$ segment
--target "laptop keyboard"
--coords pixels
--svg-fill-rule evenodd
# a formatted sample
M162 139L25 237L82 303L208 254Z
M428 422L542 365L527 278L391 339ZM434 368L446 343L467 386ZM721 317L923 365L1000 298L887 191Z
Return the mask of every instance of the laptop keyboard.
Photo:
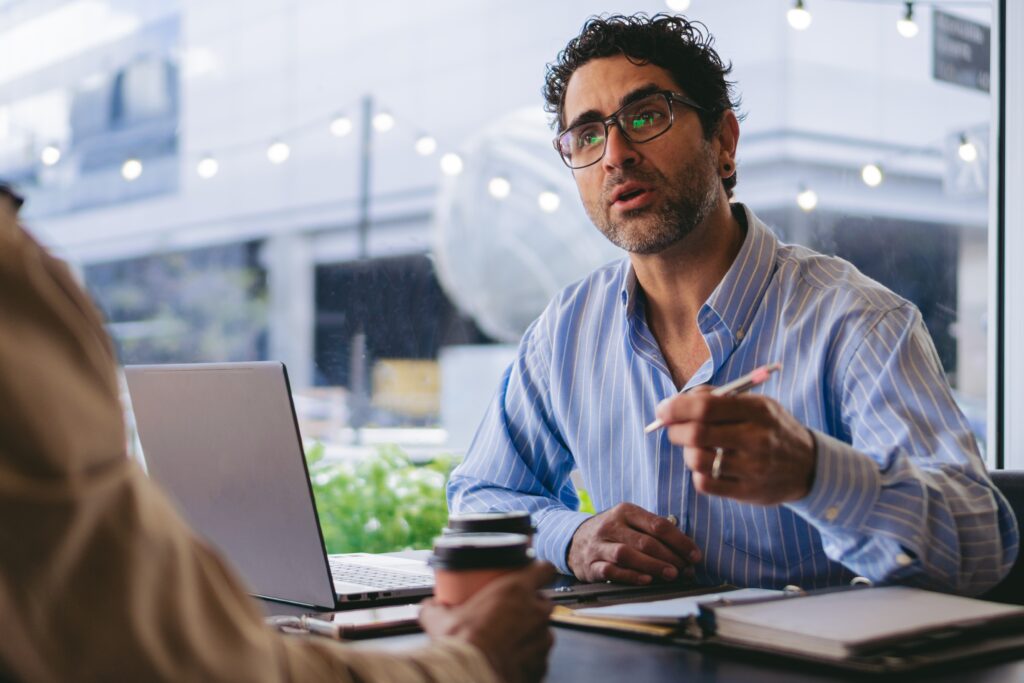
M355 583L383 589L392 589L432 587L434 582L432 577L403 572L395 570L349 563L344 561L331 558L329 564L333 580L337 583Z

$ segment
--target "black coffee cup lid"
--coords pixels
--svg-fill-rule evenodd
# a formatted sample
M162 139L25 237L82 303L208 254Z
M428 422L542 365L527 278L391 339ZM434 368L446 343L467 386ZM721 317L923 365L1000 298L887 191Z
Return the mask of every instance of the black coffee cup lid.
M533 561L533 553L530 547L529 537L523 534L505 533L456 533L436 538L434 542L433 553L427 562L436 569L459 570L523 567Z
M500 532L531 535L534 530L529 513L525 511L494 511L488 512L459 514L450 516L447 527L450 532L457 533L469 532L490 533Z

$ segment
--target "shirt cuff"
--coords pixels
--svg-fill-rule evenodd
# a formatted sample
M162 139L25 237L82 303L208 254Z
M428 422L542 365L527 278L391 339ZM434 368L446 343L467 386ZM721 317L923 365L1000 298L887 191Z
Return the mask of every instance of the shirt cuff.
M535 545L538 557L552 563L562 573L568 575L574 575L568 566L567 555L572 538L581 524L591 518L592 514L564 509L553 509L536 518L537 530Z
M808 495L804 499L786 504L789 508L817 527L839 527L852 530L858 530L870 514L881 493L881 475L878 464L874 460L845 443L821 432L813 431L816 447L816 466L814 482Z

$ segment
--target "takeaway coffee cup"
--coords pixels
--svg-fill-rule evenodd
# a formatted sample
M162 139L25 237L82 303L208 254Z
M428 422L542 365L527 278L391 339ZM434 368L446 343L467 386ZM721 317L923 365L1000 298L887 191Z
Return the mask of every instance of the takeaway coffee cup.
M447 527L444 531L445 535L460 533L509 533L522 534L532 538L534 531L529 513L525 511L495 511L493 512L471 513L450 516Z
M532 562L534 557L528 536L522 534L504 533L452 533L435 539L433 551L429 561L435 572L434 596L441 604L454 605L461 604L485 585L501 575L524 568Z

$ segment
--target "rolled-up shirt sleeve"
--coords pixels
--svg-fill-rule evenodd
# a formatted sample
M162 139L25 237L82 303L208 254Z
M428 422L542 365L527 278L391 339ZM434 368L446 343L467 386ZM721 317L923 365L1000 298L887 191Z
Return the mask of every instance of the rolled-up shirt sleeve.
M552 305L525 333L514 361L507 370L463 461L454 471L448 486L449 507L454 512L527 509L530 513L537 530L534 545L539 557L553 563L562 573L571 574L567 561L567 552L576 529L592 515L578 511L579 499L570 477L575 463L572 455L562 439L551 409L548 381L551 349L548 325L552 317Z
M259 609L230 567L188 528L164 496L128 457L113 353L97 313L65 268L14 225L0 225L0 517L0 610L4 625L0 646L0 679L43 681L397 681L497 681L484 653L465 642L442 640L416 651L386 654L360 651L329 640L285 636L266 627Z
M947 385L938 356L917 311L910 305L881 313L857 341L835 351L845 356L832 379L836 409L834 437L815 431L817 462L813 486L807 497L788 506L818 528L827 556L872 581L909 583L964 594L979 594L995 585L1010 570L1018 551L1018 529L1012 510L987 475L974 438Z

